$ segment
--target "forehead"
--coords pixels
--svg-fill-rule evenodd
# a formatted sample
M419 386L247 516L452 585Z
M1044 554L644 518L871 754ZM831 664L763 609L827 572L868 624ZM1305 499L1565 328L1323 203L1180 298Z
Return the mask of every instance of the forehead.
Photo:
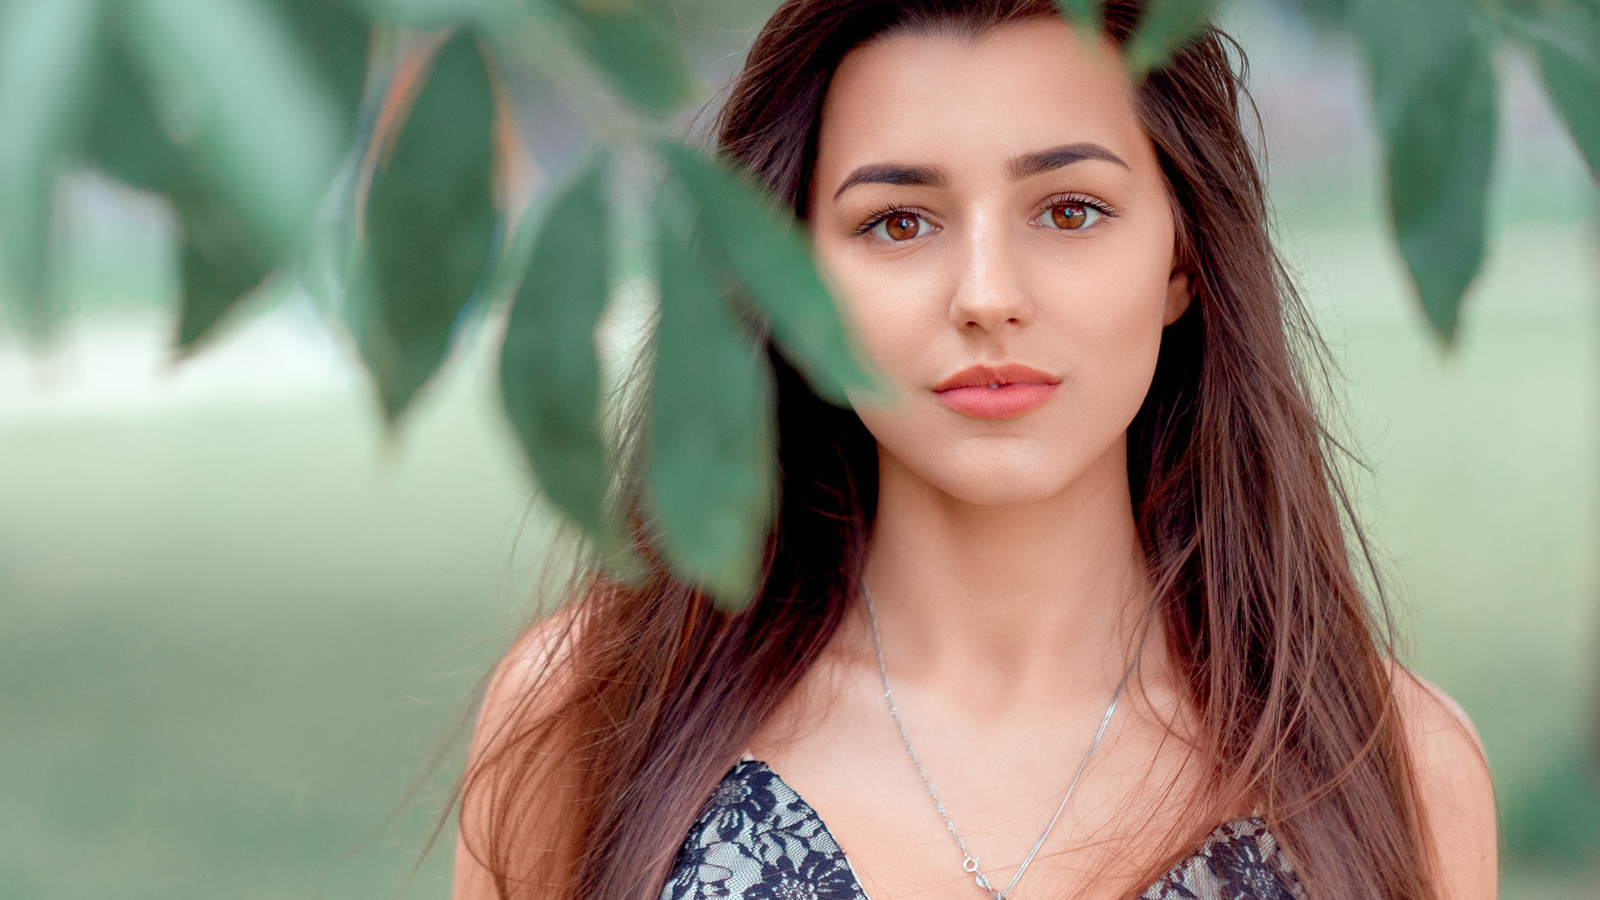
M1106 42L1091 45L1058 18L1042 18L1009 24L976 38L952 33L902 33L855 48L842 59L829 86L819 128L818 165L819 171L881 160L977 165L1063 144L1090 141L1104 145L1134 166L1155 166L1155 157L1134 110L1132 89L1115 50Z

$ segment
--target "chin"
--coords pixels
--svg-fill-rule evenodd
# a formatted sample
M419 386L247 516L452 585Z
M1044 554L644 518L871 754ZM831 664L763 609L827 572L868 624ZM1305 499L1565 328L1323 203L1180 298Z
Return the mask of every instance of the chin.
M958 501L974 506L994 507L1023 506L1043 503L1059 495L1063 489L1060 485L1046 485L1023 484L1013 481L1000 481L986 478L983 483L951 485L945 492Z
M1046 502L1059 496L1070 487L1074 480L1071 473L1056 471L1041 465L1001 465L987 465L979 469L964 467L951 471L925 471L920 474L929 485L959 502L979 506L1022 506Z
M879 443L881 477L906 481L902 486L944 495L957 503L983 507L1026 506L1051 502L1083 488L1095 494L1105 487L1106 479L1118 479L1126 486L1125 439L1120 437L1102 442L1041 441L961 441L951 444L931 440Z

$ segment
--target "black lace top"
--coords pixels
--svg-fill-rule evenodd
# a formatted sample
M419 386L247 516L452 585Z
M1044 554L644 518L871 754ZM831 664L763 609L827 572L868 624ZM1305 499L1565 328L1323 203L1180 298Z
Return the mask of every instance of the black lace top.
M763 762L746 760L735 765L717 787L681 849L660 900L868 900L842 851L817 814ZM1182 861L1142 895L1143 900L1304 900L1304 891L1289 862L1263 821L1251 818L1227 823L1216 829L1193 855Z

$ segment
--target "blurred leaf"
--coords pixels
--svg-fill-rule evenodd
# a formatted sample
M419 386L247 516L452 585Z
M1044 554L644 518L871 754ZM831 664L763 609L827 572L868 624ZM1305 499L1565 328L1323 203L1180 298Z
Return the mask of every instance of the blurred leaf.
M745 608L758 586L767 529L774 505L773 434L770 418L770 374L751 342L740 333L719 294L698 265L694 252L663 224L659 279L661 308L651 406L650 493L666 549L683 576L709 590L720 607L735 610Z
M1537 769L1539 775L1532 785L1516 795L1503 814L1503 830L1507 847L1521 859L1537 861L1553 868L1582 872L1585 864L1593 861L1596 848L1600 846L1600 785L1586 756L1571 738L1558 739L1538 747L1535 752L1543 757Z
M472 34L461 31L441 46L389 155L375 170L365 212L367 257L372 274L371 293L355 310L355 330L363 356L372 370L388 418L396 419L445 358L455 324L487 269L494 246L498 220L491 194L493 104L489 74Z
M1124 53L1127 66L1134 75L1140 76L1160 66L1200 32L1210 20L1219 5L1218 0L1152 0L1145 6L1135 31L1129 41Z
M181 268L182 297L176 345L180 356L190 355L240 301L263 282L274 266L246 224L212 196L208 188L196 182L178 191L174 199L182 232Z
M1056 6L1063 16L1070 22L1088 27L1091 32L1098 33L1102 27L1103 17L1103 0L1056 0Z
M1454 340L1462 295L1480 269L1486 245L1486 203L1496 135L1497 91L1492 60L1493 41L1488 25L1465 0L1411 0L1400 4L1383 0L1355 0L1354 18L1370 57L1375 110L1386 146L1389 208L1400 252L1410 271L1427 319L1444 342Z
M764 192L688 148L669 143L661 145L675 179L683 185L697 220L717 253L726 258L769 319L775 338L818 391L840 405L848 402L845 388L868 388L874 383L851 352L851 339L830 294L815 271L806 241L790 223L793 217L768 200Z
M1347 27L1352 0L1297 0L1292 4L1298 12L1305 16L1311 25L1320 29L1337 29Z
M195 149L195 159L215 182L218 195L250 223L252 232L281 252L298 246L340 160L351 123L341 121L314 64L284 20L280 10L260 0L127 0L127 35L137 62L150 74L157 106L169 132Z
M433 30L462 26L477 26L497 18L497 13L514 4L501 0L355 0L370 14L391 23L422 30Z
M141 190L165 194L172 192L178 183L193 176L193 166L183 159L124 51L116 42L108 39L103 44L96 96L84 148L89 163L111 177Z
M512 307L500 360L501 387L507 415L547 497L597 540L607 533L604 503L607 480L607 454L599 426L600 374L595 352L594 332L609 295L608 231L604 192L605 156L597 155L550 205L538 228L527 271Z
M1512 16L1511 21L1533 48L1546 89L1595 178L1600 179L1600 14L1593 9L1571 4L1546 10L1534 17Z
M164 195L173 205L180 231L180 317L173 343L180 358L193 353L240 300L262 282L274 266L274 258L250 226L221 201L205 176L187 155L191 151L174 143L123 52L113 42L103 41L101 51L101 75L87 133L82 144L88 163L132 187Z
M152 86L160 96L170 85L164 78L148 79L129 61L121 41L107 40L101 50L103 75L85 149L91 163L113 177L140 189L161 193L172 201L181 231L180 272L181 309L175 343L179 356L191 355L221 321L282 262L283 247L261 235L259 217L245 217L218 191L214 166L202 168L197 159L205 154L195 125L150 97ZM313 52L303 58L314 81L333 87L328 93L340 125L338 140L347 144L363 88L367 59L368 27L363 17L347 4L336 0L272 0L292 30L291 42L301 42Z
M369 18L357 6L354 0L272 0L280 7L294 34L309 54L318 71L318 81L325 86L342 130L339 137L340 150L348 145L364 92L369 58L371 26Z
M36 334L48 327L48 304L43 285L54 190L67 148L79 138L94 61L93 51L100 17L99 0L14 0L0 7L0 252L0 266L15 298L28 312L24 320Z
M365 209L374 172L382 155L391 150L440 43L448 33L431 35L407 30L381 20L366 23L360 39L363 54L359 73L349 60L342 61L334 83L355 87L357 102L349 117L354 126L348 153L318 211L306 253L297 261L296 280L326 316L351 320L360 316L360 292L371 289L369 261L363 258ZM309 18L296 20L297 29L304 31L319 27ZM317 7L318 0L282 0ZM372 4L359 0L349 0L363 9ZM337 24L338 30L353 30L349 24ZM309 41L315 46L330 35Z
M690 98L693 92L693 82L680 48L675 29L656 5L645 0L564 0L564 5L575 15L578 41L591 61L609 77L624 97L647 110L666 111Z

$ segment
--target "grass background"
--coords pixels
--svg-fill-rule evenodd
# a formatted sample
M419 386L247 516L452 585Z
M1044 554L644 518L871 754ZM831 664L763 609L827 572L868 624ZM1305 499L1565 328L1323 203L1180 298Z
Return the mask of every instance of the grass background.
M171 304L171 246L151 212L87 185L63 268L76 317L50 354L0 350L0 897L33 900L447 896L449 852L419 858L459 761L456 727L473 686L510 635L536 575L546 524L528 512L528 487L498 419L481 354L462 353L394 441L383 433L361 377L294 305L263 300L218 347L173 372L160 357ZM1326 165L1289 145L1275 179L1281 242L1343 367L1346 432L1371 468L1356 484L1417 667L1456 696L1479 725L1496 776L1504 824L1507 898L1592 898L1600 894L1600 800L1583 762L1600 729L1600 585L1597 581L1600 244L1592 191L1575 159L1512 99L1496 192L1497 238L1489 269L1472 294L1460 347L1442 355L1422 329L1381 224L1369 143L1353 134L1355 166ZM1301 77L1275 56L1305 55L1306 47L1280 41L1257 54L1258 92L1269 124L1292 120Z

